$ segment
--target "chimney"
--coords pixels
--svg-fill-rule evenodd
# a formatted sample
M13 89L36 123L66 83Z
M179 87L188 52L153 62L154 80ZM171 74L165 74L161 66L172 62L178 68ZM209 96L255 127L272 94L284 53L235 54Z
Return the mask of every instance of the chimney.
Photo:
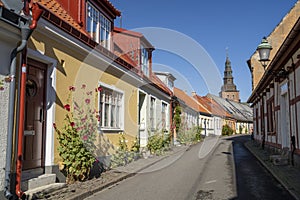
M197 95L198 94L194 91L192 91L192 95L193 97Z

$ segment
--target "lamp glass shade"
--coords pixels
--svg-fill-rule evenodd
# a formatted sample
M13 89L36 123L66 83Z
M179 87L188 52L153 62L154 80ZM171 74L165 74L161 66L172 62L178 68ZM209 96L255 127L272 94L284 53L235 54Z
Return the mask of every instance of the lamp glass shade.
M263 41L258 45L257 50L259 54L260 59L258 60L262 63L263 67L266 67L269 60L270 52L272 50L272 46L268 43L267 39L265 37L261 40Z
M269 61L270 51L272 49L266 48L262 48L258 49L260 60L261 61Z

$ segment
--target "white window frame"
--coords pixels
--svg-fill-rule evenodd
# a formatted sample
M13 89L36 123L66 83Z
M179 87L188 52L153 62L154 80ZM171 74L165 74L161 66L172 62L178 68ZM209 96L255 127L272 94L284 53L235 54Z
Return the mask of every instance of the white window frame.
M86 4L86 29L89 33L92 38L93 39L102 46L110 50L111 31L112 23L109 19L102 14L100 10L95 7L92 3L88 2ZM102 40L102 38L104 38L107 40Z
M161 116L162 114L161 119L163 125L162 126L163 130L166 130L167 129L168 121L167 123L168 117L168 104L166 102L162 101L161 104ZM165 110L163 109L165 108ZM164 123L163 121L164 119ZM164 106L165 104L165 107Z
M101 118L99 122L99 127L100 125L101 130L105 131L106 130L111 130L120 131L124 130L124 109L125 105L124 100L124 91L123 91L119 89L114 86L99 82L99 87L102 87L102 91L98 92L98 105L99 111L101 111L99 114ZM108 106L107 120L105 120L106 109L107 107L105 106ZM115 106L115 110L113 112L115 113L112 113L112 106ZM107 97L105 96L111 92L111 96ZM114 102L112 97L117 98ZM119 107L118 113L117 111L116 107ZM114 116L115 120L112 120L112 116Z
M150 128L151 130L155 130L156 126L156 100L157 100L154 96L150 96L149 114L150 126ZM152 99L154 100L153 107L152 106Z
M147 49L143 47L145 46L141 45L141 50L140 48L141 54L141 69L144 74L144 75L149 76L149 61L148 57L149 53Z

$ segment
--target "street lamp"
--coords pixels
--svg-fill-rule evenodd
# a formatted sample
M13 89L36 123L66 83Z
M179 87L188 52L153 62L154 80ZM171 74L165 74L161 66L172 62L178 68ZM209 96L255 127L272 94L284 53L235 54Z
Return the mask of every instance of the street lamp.
M265 36L262 40L262 42L258 45L257 50L259 54L260 59L259 60L264 68L265 69L268 64L269 60L270 52L272 49L272 47L268 42Z
M272 47L268 42L266 38L267 37L264 37L259 45L258 44L257 50L259 54L260 59L259 60L264 68L265 70L267 66L269 61L270 52L272 49ZM265 143L265 134L266 136L265 129L265 122L264 118L263 118L261 126L262 136L262 149L264 149ZM262 95L262 102L264 105L264 95Z

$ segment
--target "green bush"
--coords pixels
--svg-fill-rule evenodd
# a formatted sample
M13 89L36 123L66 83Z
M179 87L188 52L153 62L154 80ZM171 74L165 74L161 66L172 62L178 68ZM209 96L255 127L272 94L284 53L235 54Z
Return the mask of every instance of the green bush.
M187 128L183 125L181 125L181 129L180 127L177 137L177 141L182 144L189 144L201 141L201 127L197 126L195 126L192 128Z
M67 100L67 104L64 105L64 108L67 112L66 116L64 120L64 125L62 129L57 128L55 123L53 124L54 128L57 133L57 137L59 144L58 148L58 152L61 157L63 161L63 169L67 176L67 183L72 183L76 181L82 181L88 178L91 169L93 165L96 160L94 155L96 147L94 143L96 136L98 127L97 122L99 119L96 111L90 103L93 96L93 91L85 92L86 85L82 85L81 89L83 94L83 100L80 104L73 100L73 92L75 92L75 87L70 85L69 90L70 92ZM100 86L99 88L95 91L99 91Z
M140 157L139 148L139 142L140 141L136 140L135 141L129 152L125 136L123 133L120 134L118 148L115 154L112 155L111 162L111 168L114 168L120 166L124 166L137 159Z
M178 132L180 128L181 122L181 108L180 106L176 106L174 112L175 113L173 119L174 125L175 123L176 132Z
M64 127L61 131L55 127L56 132L58 133L58 138L59 144L58 150L59 154L63 160L64 167L67 177L67 183L72 183L76 181L82 181L88 178L89 173L92 166L95 161L93 154L87 149L83 141L75 127L74 127L71 119L67 114L65 119L66 123Z
M225 124L224 126L223 124L222 131L222 135L224 136L228 136L232 135L234 131L233 130L229 125Z
M148 138L147 149L151 152L149 153L159 155L161 154L167 149L169 148L170 141L170 137L165 137L164 133L161 131L162 132L157 132L153 134L153 135Z

